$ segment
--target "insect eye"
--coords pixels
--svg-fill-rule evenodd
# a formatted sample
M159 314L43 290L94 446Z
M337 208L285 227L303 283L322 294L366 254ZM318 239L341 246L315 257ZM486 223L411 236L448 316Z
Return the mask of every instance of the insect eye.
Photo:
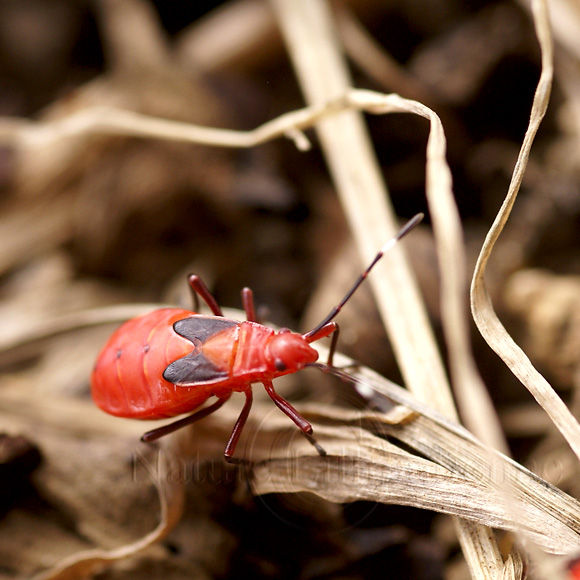
M279 371L283 371L287 369L287 367L285 363L280 358L276 358L274 361L275 368Z

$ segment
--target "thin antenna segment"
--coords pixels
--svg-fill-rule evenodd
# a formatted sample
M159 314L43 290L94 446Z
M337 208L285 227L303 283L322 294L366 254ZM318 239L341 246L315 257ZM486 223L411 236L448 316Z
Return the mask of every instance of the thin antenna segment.
M307 340L313 336L336 317L342 308L368 276L370 272L376 264L383 256L388 251L402 238L420 223L424 217L424 213L418 213L405 224L394 237L387 241L373 259L369 265L357 279L350 289L341 300L318 325L302 336Z

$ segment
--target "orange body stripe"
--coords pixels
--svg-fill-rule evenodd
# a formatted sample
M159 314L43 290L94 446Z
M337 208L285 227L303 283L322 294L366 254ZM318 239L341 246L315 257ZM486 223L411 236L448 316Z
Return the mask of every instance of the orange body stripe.
M232 377L232 370L238 346L239 338L239 325L221 331L210 337L203 343L202 348L203 356L213 364L217 368L222 371L227 371L229 376Z

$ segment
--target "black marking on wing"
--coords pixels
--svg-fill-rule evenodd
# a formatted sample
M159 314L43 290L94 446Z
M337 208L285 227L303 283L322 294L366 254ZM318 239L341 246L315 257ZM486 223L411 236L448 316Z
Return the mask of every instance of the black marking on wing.
M221 331L240 324L233 320L220 317L208 316L192 316L178 321L174 323L173 327L176 333L193 342L199 341L203 343L211 336Z
M195 349L191 353L175 361L168 366L163 373L164 379L179 386L188 386L212 383L228 378L228 372L217 367L206 358L202 353L201 345L210 337L223 330L238 325L236 321L219 317L207 316L192 316L173 323L174 331L193 343Z
M228 377L228 372L220 369L214 365L196 349L195 351L175 361L168 366L163 373L164 379L174 384L182 386L191 386L196 384L217 382Z

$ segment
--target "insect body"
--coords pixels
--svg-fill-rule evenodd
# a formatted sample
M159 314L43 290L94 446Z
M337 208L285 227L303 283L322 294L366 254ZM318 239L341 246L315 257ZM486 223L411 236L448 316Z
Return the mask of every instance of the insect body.
M321 323L307 333L301 334L285 329L278 331L257 323L252 292L246 287L241 292L247 320L242 322L225 318L217 302L198 276L191 275L188 280L195 297L200 296L211 309L213 316L199 314L193 311L174 308L163 308L128 321L113 334L99 355L91 377L93 399L100 408L113 415L141 419L159 419L196 411L189 416L144 434L143 441L152 441L206 416L221 407L234 392L243 392L247 399L225 448L224 457L230 461L252 405L252 383L261 382L272 400L298 427L322 456L326 454L312 436L312 426L282 397L273 389L273 379L302 369L318 360L318 353L309 344L332 334L328 365L332 365L332 359L338 337L338 325L333 320L387 249L419 223L423 216L419 214L405 225L395 237L386 244L341 301ZM205 408L197 409L213 395L218 400Z
M184 357L192 352L192 343L174 332L173 323L195 315L192 311L170 308L164 308L130 320L121 327L112 335L94 367L92 378L92 389L93 399L99 407L116 416L144 419L160 419L174 416L187 412L203 403L210 395L197 388L181 389L164 379L163 374L168 365L178 359Z

